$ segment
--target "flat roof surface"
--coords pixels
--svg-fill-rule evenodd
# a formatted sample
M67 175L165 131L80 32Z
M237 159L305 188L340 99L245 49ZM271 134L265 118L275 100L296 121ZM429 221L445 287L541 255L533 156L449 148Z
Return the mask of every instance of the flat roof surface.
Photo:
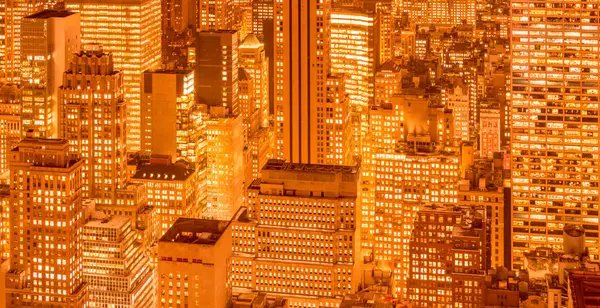
M130 219L130 217L126 216L120 216L116 215L118 216L114 216L109 219L105 220L91 220L85 224L85 227L92 227L105 228L118 229L125 225Z
M25 18L32 19L45 19L57 17L58 18L67 17L72 15L76 13L64 10L54 10L46 9L48 10L43 10L30 15L25 17Z
M182 181L186 180L194 173L194 169L189 169L183 166L176 164L171 164L167 165L161 164L150 164L141 167L135 174L132 178L135 179L153 180L174 181Z
M328 165L314 164L292 163L286 162L283 160L273 159L269 159L263 168L263 170L288 171L304 172L325 173L338 173L355 174L358 170L357 166Z
M225 231L230 222L230 221L206 219L186 218L178 218L175 222L166 232L159 241L162 242L170 242L192 244L214 245Z

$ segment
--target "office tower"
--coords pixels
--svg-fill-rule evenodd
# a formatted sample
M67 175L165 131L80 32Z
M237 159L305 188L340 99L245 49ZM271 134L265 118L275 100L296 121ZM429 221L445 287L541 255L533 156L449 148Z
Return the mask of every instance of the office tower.
M7 1L2 4L4 11L2 15L3 23L0 27L4 30L3 35L3 42L4 47L1 68L3 72L1 77L5 78L7 82L19 83L21 76L20 70L21 60L21 50L22 40L21 27L22 19L27 16L42 10L48 7L49 2L43 1Z
M246 144L245 165L245 175L244 190L252 181L260 176L260 172L269 159L273 158L273 148L272 150L273 137L272 130L267 128L262 128L257 130L248 136Z
M225 220L229 220L243 204L244 178L244 158L243 158L245 138L242 117L227 114L224 108L214 107L210 109L210 118L206 120L207 142L207 193L208 195L207 206L204 216L214 219Z
M80 49L80 21L79 14L65 11L45 10L23 18L21 26L21 56L23 60L20 68L23 88L22 93L22 132L29 132L35 137L58 137L58 113L59 109L57 97L57 90L62 82L62 75L68 65L70 55Z
M195 77L196 101L201 104L205 104L209 106L219 106L228 108L230 113L236 115L240 113L238 102L238 44L236 31L232 30L218 30L216 31L203 31L198 34L196 49L196 64Z
M410 265L408 246L413 229L415 216L422 203L433 202L456 202L457 197L459 165L457 156L453 154L421 151L414 153L410 151L380 149L372 157L373 171L376 182L374 189L374 227L373 256L374 260L389 264L393 272L393 294L402 298L406 298L408 286L407 281Z
M474 25L476 21L476 13L475 0L459 0L455 1L447 0L404 0L404 8L408 10L409 20L413 21L418 25L454 26L464 24Z
M255 104L251 109L258 111L258 127L265 128L269 126L268 120L269 114L269 59L266 57L265 52L264 44L260 42L255 34L249 34L239 47L239 57L238 62L240 67L244 68L246 71L252 78L254 94Z
M177 67L188 67L188 58L189 48L192 47L194 39L193 34L196 29L196 2L189 0L170 0L168 1L161 1L161 48L162 62L172 64Z
M162 155L153 155L150 160L149 164L140 167L137 171L131 178L131 182L145 185L147 196L147 204L156 208L159 219L160 232L161 236L179 217L199 217L203 210L200 203L199 187L197 184L197 175L195 170L189 168L183 163L171 164L171 157Z
M330 75L327 79L327 99L325 107L317 107L317 111L321 111L317 114L317 123L322 123L317 126L316 138L318 141L316 144L316 162L320 164L337 165L348 165L352 164L352 159L353 139L349 96L346 89L348 75L341 74L339 75Z
M385 104L391 103L391 98L396 94L400 94L402 87L402 74L400 70L400 66L391 61L386 61L383 65L379 66L374 77L374 106L379 106Z
M230 259L232 252L232 227L236 221L245 219L244 213L240 210L229 220L179 218L167 231L158 243L158 289L159 303L157 307L171 307L176 303L191 307L226 307L231 294L231 278Z
M395 19L392 8L384 3L376 4L374 28L375 34L375 67L378 68L385 63L395 58L394 47Z
M194 110L195 106L194 93L194 71L190 69L158 69L144 72L142 82L142 103L141 108L142 122L142 137L141 150L146 153L170 155L174 161L183 160L193 164L196 160L198 141L198 135L196 131L201 128L194 126Z
M252 15L251 6L237 6L234 10L234 23L231 29L237 31L238 43L244 41L247 35L252 32L252 19L251 21Z
M44 139L26 138L10 153L11 191L11 210L10 214L11 232L10 243L11 257L10 270L6 277L7 307L40 306L51 306L86 307L88 294L87 286L83 278L81 237L84 220L82 201L82 184L83 161L71 154L69 143L63 139Z
M3 267L8 265L8 263L5 265L4 262L7 262L10 257L10 214L10 185L6 184L1 184L0 187L0 254L0 261ZM4 299L5 294L1 294L0 298ZM0 282L3 287L5 282ZM2 289L2 293L4 293L4 289Z
M331 32L330 37L330 48L331 72L337 74L347 74L347 79L346 90L349 95L349 101L352 106L356 106L367 107L369 103L373 98L373 76L375 72L375 51L374 24L375 14L358 9L345 8L332 10L330 17Z
M155 287L154 275L149 265L149 258L142 252L142 247L136 243L136 233L133 229L131 217L125 216L115 216L90 220L83 227L82 241L83 245L83 270L85 280L88 284L89 294L89 306L96 307L118 306L123 307L154 307Z
M254 85L253 79L248 73L245 69L240 67L238 70L238 101L240 108L240 116L242 117L245 129L249 130L251 125L257 127L257 123L251 123L252 120L256 120L255 108Z
M276 156L291 162L311 163L316 161L315 144L317 140L314 133L318 131L316 117L320 111L316 109L324 107L326 99L326 79L329 73L330 51L330 1L304 0L285 1L281 0L275 0L274 17L275 74L274 79L275 100L274 105L274 117Z
M83 198L94 198L98 204L114 204L116 199L115 191L124 187L126 179L125 171L127 162L125 129L126 121L126 105L124 98L123 73L115 70L112 54L103 51L101 46L89 44L89 49L72 54L68 65L63 75L62 85L58 90L58 101L60 106L59 119L60 136L69 141L71 151L84 159L83 178Z
M360 280L359 266L362 261L359 255L360 239L360 228L357 224L360 220L360 201L358 197L360 189L358 167L288 163L281 160L269 160L261 172L261 178L257 179L249 186L247 194L247 220L233 222L232 233L232 283L233 287L241 288L278 295L288 299L290 306L313 307L333 306L339 304L339 296L356 291Z
M454 134L453 139L456 141L470 141L470 125L469 118L470 114L469 103L469 88L460 80L456 80L455 82L451 82L446 88L442 89L442 99L443 103L447 108L452 110L452 114L454 119Z
M546 2L544 7L534 7L533 1L513 1L511 12L511 81L510 97L512 108L510 141L512 149L512 218L513 230L511 245L513 268L520 268L523 263L523 253L541 246L561 250L563 224L570 222L581 223L586 231L586 244L593 260L598 260L599 250L597 209L599 205L598 177L600 158L598 152L599 124L598 109L598 53L598 40L595 36L600 25L597 15L599 4L580 1L569 3L553 1ZM551 23L553 30L539 35L532 32Z
M487 104L480 106L479 133L479 137L480 157L485 158L492 159L495 152L500 152L501 137L500 112L499 105L495 102L490 102Z
M3 174L9 171L8 160L10 152L13 147L17 145L21 138L21 87L14 85L1 85L0 88L0 174Z
M226 30L231 30L234 22L234 0L200 0L196 2L198 6L196 20L196 29L198 32L203 31Z
M474 207L479 209L483 209L486 215L486 224L490 230L486 232L488 247L486 254L487 256L486 264L488 269L507 265L509 260L505 256L511 254L505 248L505 243L510 237L510 230L505 230L511 227L510 223L506 224L505 219L509 216L505 214L508 210L504 204L504 192L502 186L498 187L496 181L486 181L483 183L478 183L483 179L479 178L473 178L478 182L464 180L459 183L458 196L458 205L464 207Z
M415 307L455 307L454 291L461 294L455 280L467 280L461 274L473 273L482 269L482 259L485 249L485 226L480 213L448 205L440 205L433 203L422 207L418 213L414 223L414 228L410 243L410 275L408 279L408 285L409 299ZM474 297L466 303L472 303L476 297L480 301L483 295L474 292L469 295ZM468 286L473 284L464 284Z
M274 5L273 0L258 0L252 2L252 31L262 43L265 37L263 24L267 20L273 21L273 15Z
M114 67L124 73L125 100L127 104L127 124L126 128L127 148L128 152L136 152L141 150L141 84L142 72L157 67L161 62L161 6L158 0L109 1L103 0L65 0L67 10L81 12L81 23L82 43L86 48L89 44L96 43L102 45L105 50L113 53Z

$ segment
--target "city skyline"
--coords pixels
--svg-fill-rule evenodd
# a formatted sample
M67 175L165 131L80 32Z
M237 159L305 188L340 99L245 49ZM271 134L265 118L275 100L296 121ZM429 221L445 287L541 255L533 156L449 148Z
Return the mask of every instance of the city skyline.
M33 1L13 0L0 3L0 307L256 308L567 308L596 307L600 301L600 179L600 2L584 0L98 0Z

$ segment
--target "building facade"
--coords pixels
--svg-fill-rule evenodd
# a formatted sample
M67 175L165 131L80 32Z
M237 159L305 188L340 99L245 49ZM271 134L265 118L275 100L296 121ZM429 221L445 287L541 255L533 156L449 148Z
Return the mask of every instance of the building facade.
M22 99L23 105L21 118L23 132L29 132L35 137L54 138L58 137L58 131L59 121L58 117L59 107L57 91L62 82L62 74L67 68L71 54L79 51L81 38L79 14L65 11L44 10L23 18L21 25L21 56L22 60L20 68L22 83Z
M10 190L10 223L11 227L10 246L10 273L6 275L6 307L23 307L30 304L39 307L60 306L82 308L86 307L88 298L88 288L83 276L82 244L81 239L84 222L84 210L82 202L82 177L84 161L71 154L67 139L47 139L25 138L10 154L10 169L11 173Z
M142 72L157 67L161 61L161 5L159 0L129 0L125 1L117 0L92 0L76 1L66 0L65 5L68 10L79 12L81 17L81 42L84 47L96 43L102 45L104 49L112 53L115 68L123 72L125 92L125 99L127 103L127 124L126 128L127 150L134 153L141 149L141 84Z
M125 188L127 155L126 140L126 103L124 99L123 73L115 70L112 54L103 51L102 47L95 45L88 45L92 48L72 54L68 66L63 75L62 85L58 90L58 100L60 105L59 116L59 130L61 138L69 140L71 151L77 154L84 160L83 176L84 190L82 195L86 198L94 198L98 204L114 204L116 200L116 190Z
M269 160L261 172L261 178L255 180L248 189L247 220L235 222L232 229L232 244L233 250L231 274L233 286L282 296L288 299L291 307L316 307L339 304L339 296L356 291L360 283L359 258L360 237L358 221L360 221L359 176L358 167L288 163L281 160Z
M600 201L598 186L598 176L600 160L598 153L599 134L598 129L598 81L596 77L599 67L597 34L600 22L595 16L599 4L580 1L569 3L550 1L542 7L533 7L533 1L511 1L511 51L510 98L512 106L510 141L512 149L512 210L513 238L511 244L513 268L520 268L523 263L523 253L542 246L560 250L562 246L562 229L565 222L575 221L582 224L586 230L586 242L593 260L597 260L599 255L599 241L597 211ZM552 26L552 31L537 34L538 28Z

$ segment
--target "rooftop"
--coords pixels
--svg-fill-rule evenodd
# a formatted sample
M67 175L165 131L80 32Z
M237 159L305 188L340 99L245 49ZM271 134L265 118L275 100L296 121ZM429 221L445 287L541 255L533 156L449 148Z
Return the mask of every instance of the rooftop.
M252 33L248 34L242 43L239 47L240 48L255 48L263 46L263 45L256 36Z
M58 18L67 17L72 15L76 13L67 11L63 10L54 10L46 9L25 17L25 18L30 19L41 19Z
M313 164L293 163L286 162L283 160L274 159L270 159L263 168L263 170L290 171L300 172L323 173L337 173L354 174L358 172L358 167L354 166L328 165Z
M143 166L139 168L132 178L135 179L152 180L175 181L183 181L187 180L190 176L194 174L194 170L185 167L178 164L149 164Z
M85 224L85 227L89 228L90 227L101 228L114 229L118 229L122 227L130 221L130 217L128 216L114 216L107 219L106 219L91 220Z
M246 209L242 207L237 212L231 221L225 220L204 219L192 218L178 218L159 240L159 242L170 242L186 244L209 245L213 245L217 243L221 236L227 229L232 221L247 221L246 213Z

